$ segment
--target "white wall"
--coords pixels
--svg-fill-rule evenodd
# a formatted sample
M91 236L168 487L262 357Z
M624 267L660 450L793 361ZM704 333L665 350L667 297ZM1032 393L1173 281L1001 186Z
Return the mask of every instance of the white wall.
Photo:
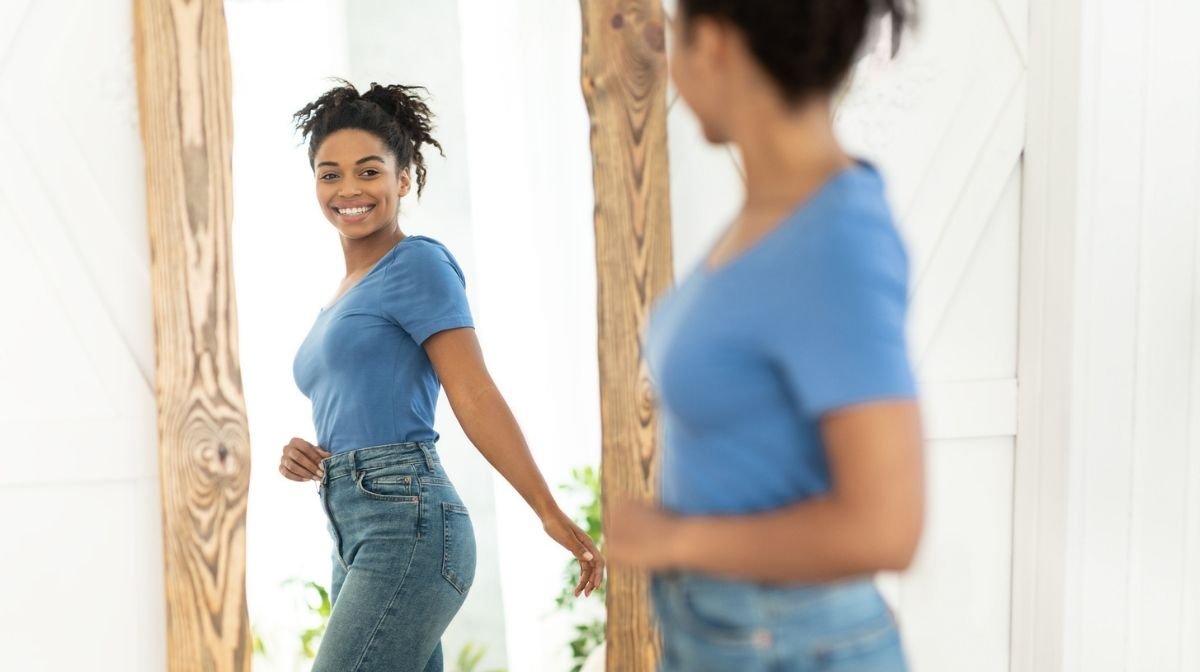
M165 669L165 618L153 379L153 344L148 247L129 0L0 2L0 215L0 289L6 311L0 319L0 431L4 438L0 471L0 571L5 598L0 614L0 649L5 670L131 670L155 672Z
M1159 0L1137 3L1103 0L1075 5L1080 21L1075 43L1061 41L1078 51L1078 97L1052 114L1077 120L1074 157L1076 178L1058 198L1074 200L1075 219L1049 223L1070 228L1075 240L1058 251L1073 258L1072 352L1070 432L1064 449L1067 454L1063 670L1119 670L1188 671L1200 669L1200 273L1200 195L1200 58L1193 46L1200 4Z

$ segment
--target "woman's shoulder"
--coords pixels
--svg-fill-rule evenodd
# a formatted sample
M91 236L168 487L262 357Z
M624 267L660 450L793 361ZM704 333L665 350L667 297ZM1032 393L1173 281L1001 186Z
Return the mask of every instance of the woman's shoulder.
M817 227L817 233L848 235L878 233L894 231L894 220L882 176L871 164L861 162L838 177L831 187L829 197L823 200L820 219L832 226Z
M411 235L398 243L389 264L389 275L423 275L429 273L447 272L451 270L462 279L463 272L454 256L444 244L433 238L421 235Z
M397 244L390 261L392 265L403 264L420 264L424 262L437 262L454 261L454 257L446 246L438 240L422 235L410 235Z
M907 275L908 257L906 247L887 200L882 181L872 167L863 167L846 176L814 209L799 213L776 248L776 272L801 276L806 282L814 280L810 276L840 276L883 273L903 277Z
M896 224L881 175L869 164L862 163L844 174L805 226L800 227L809 238L823 248L823 253L840 252L859 254L863 252L902 252L901 236Z
M449 255L449 250L444 244L433 238L422 235L409 235L396 245L396 256Z

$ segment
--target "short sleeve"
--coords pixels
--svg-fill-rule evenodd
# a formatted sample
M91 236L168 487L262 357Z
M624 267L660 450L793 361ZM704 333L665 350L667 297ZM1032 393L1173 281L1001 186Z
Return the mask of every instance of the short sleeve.
M382 303L385 314L407 332L419 346L436 333L447 330L474 326L466 294L464 277L458 265L444 248L437 244L424 240L413 240L403 245L387 268L383 280Z
M803 413L815 418L840 408L873 401L915 397L915 384L908 352L905 331L908 283L908 257L888 215L873 211L862 216L821 223L821 230L812 236L800 260L785 271L779 298L778 329L770 329L768 351Z

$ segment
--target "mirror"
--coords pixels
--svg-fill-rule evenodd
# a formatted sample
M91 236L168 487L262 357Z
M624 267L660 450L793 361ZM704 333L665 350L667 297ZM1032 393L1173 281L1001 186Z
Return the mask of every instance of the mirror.
M330 584L330 541L315 484L287 481L278 472L280 449L293 435L315 442L310 405L293 382L293 357L321 308L332 298L345 272L338 236L319 208L306 149L292 126L291 115L343 77L362 89L372 82L425 86L444 157L427 148L428 184L419 200L414 189L399 205L402 231L436 238L450 249L464 271L468 295L488 367L517 418L540 467L564 510L573 515L592 498L588 491L560 491L575 469L599 465L599 408L595 342L595 273L589 121L579 89L580 24L578 6L542 7L535 21L521 3L352 2L228 0L226 6L234 84L234 242L243 378L249 411L253 462L248 521L247 591L252 626L264 649L255 659L256 670L308 669L301 639L321 622L318 594L304 583ZM570 669L575 625L601 620L604 603L596 596L559 609L569 556L549 540L529 508L471 446L443 396L437 410L438 451L473 519L478 555L477 572L467 600L443 639L447 671L482 654L475 670ZM538 77L515 76L535 69Z

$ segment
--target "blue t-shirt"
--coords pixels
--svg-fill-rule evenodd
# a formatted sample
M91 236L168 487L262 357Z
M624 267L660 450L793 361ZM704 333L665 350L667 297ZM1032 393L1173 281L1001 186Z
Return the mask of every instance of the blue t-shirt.
M647 359L662 410L662 500L666 509L691 515L747 513L775 509L826 493L832 485L819 427L820 417L833 410L869 401L914 397L915 389L905 338L908 261L885 200L882 179L870 165L858 164L835 175L819 191L761 241L725 265L710 272L703 261L653 312L646 339Z
M321 311L294 359L294 376L299 389L311 400L318 445L331 453L400 442L437 440L433 425L440 383L422 345L430 336L445 330L474 326L466 297L463 272L451 254L440 242L421 236L409 236L398 243L368 273L333 304Z

